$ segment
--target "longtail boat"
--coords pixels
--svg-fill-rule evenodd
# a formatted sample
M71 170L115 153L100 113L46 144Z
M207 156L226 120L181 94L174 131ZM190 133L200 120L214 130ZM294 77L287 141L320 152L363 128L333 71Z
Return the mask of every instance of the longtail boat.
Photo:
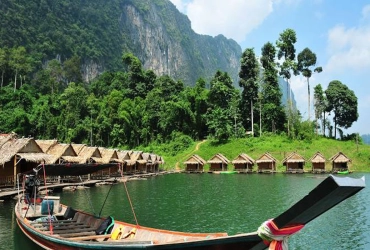
M213 249L217 250L244 249L258 250L267 248L274 249L281 249L286 243L286 237L298 231L305 225L325 212L358 192L365 187L364 177L359 179L344 177L337 177L330 175L298 202L274 219L262 223L256 232L238 234L230 236L226 233L191 233L171 231L146 227L115 220L111 216L103 217L92 215L60 203L59 197L55 196L38 197L37 187L40 183L38 171L42 170L44 174L55 175L82 175L109 167L109 164L89 166L75 165L44 165L40 168L36 169L34 175L27 175L24 194L19 196L15 209L16 219L20 228L27 237L44 249L187 249Z

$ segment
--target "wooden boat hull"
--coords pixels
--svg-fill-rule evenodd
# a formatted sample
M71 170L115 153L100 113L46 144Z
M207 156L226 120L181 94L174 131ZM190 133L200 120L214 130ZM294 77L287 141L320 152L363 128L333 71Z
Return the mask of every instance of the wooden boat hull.
M216 238L211 238L207 239L207 234L197 233L187 233L162 230L144 227L140 227L138 230L150 230L164 234L177 234L183 236L184 240L180 241L170 242L162 244L156 244L152 241L135 240L124 242L109 242L105 241L101 242L93 241L74 241L43 233L38 230L33 228L28 220L23 218L16 208L16 213L17 223L24 234L35 243L45 249L60 249L64 250L75 249L200 249L219 250L242 249L251 249L255 246L261 243L261 239L256 232L253 233L241 234L233 236L229 236L225 233L211 233L208 235L215 235ZM198 237L202 236L204 240L196 240L186 241L186 238ZM130 224L124 223L126 225L135 226Z

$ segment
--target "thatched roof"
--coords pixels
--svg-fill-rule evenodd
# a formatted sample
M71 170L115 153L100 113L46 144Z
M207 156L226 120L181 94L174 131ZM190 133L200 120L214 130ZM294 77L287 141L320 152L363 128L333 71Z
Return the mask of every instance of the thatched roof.
M72 144L65 144L59 143L50 147L46 152L48 154L52 156L51 162L49 162L50 164L57 163L58 159L59 159L63 156L67 156L76 157L77 155L72 146L70 145Z
M110 162L122 162L119 159L119 157L117 151L115 149L111 149L100 147L98 148L101 154L101 157L105 160L103 161Z
M206 161L198 155L196 154L193 155L187 159L184 163L186 165L194 164L198 164L202 165L202 166L206 164Z
M277 162L277 159L273 157L270 153L267 152L265 153L261 156L260 157L260 158L256 160L256 163L272 162Z
M226 157L219 153L215 155L212 158L207 161L207 163L214 164L220 163L227 164L230 162Z
M84 161L85 159L85 158L77 156L64 156L60 157L62 158L64 163L68 162L69 163L79 163Z
M150 155L150 153L142 153L142 158L148 162L152 162Z
M295 152L294 152L289 155L282 161L283 165L286 165L288 163L304 163L305 161L305 160L302 156Z
M36 142L40 147L44 153L48 153L46 152L52 147L58 143L58 141L56 140L36 140Z
M5 144L8 141L12 139L16 139L17 137L15 133L10 133L12 134L0 134L0 149L4 143Z
M334 162L335 163L342 163L351 162L351 161L344 153L340 152L338 152L338 153L331 157L329 160Z
M77 144L73 143L71 144L73 148L77 154L78 155L80 155L80 153L84 147L88 147L87 146L86 144Z
M130 156L129 151L117 151L118 159L123 160L130 160Z
M130 160L135 161L142 160L143 158L142 153L144 152L140 151L134 151L130 156Z
M38 145L33 138L28 138L14 139L15 138L8 140L1 146L0 151L0 164L3 165L7 162L11 160L14 156L18 156L27 161L33 162L37 162L41 163L45 161L47 162L50 160L51 156L44 153Z
M310 159L309 161L313 163L325 163L326 159L325 158L320 152L316 152Z
M246 154L244 153L242 153L238 155L232 162L232 164L246 164L244 163L252 164L252 166L255 162L255 160Z

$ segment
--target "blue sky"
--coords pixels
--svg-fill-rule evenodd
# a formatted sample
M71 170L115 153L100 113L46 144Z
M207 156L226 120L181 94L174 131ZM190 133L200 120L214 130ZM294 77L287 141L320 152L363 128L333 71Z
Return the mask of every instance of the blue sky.
M281 32L288 28L295 30L297 36L296 55L308 46L317 56L317 66L323 66L323 73L315 74L310 78L311 90L311 100L313 95L313 87L320 83L326 89L330 81L339 80L355 93L358 99L359 119L344 133L351 133L370 134L370 82L369 78L370 68L370 1L361 0L351 1L324 0L195 0L171 0L179 10L188 16L191 21L193 30L197 33L214 36L221 34L238 42L242 48L254 48L256 54L260 55L262 46L267 42L275 43ZM300 76L292 77L291 83L296 99L298 107L305 119L308 115L307 80Z

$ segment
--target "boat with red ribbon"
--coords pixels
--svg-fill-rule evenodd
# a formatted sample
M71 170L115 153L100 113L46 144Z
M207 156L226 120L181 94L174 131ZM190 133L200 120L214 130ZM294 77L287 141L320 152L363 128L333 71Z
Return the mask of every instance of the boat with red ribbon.
M39 166L32 174L28 173L25 177L24 189L20 190L19 199L15 207L15 213L19 227L28 238L45 249L190 249L223 249L227 250L234 249L251 249L255 250L262 249L286 249L288 236L297 232L311 221L338 204L357 193L365 187L365 178L358 179L346 177L338 177L331 175L326 178L315 188L290 208L275 218L262 223L260 227L254 232L231 235L223 232L217 233L194 233L180 232L151 228L115 220L110 216L105 217L98 215L93 215L63 204L58 196L39 196L38 189L42 181L42 176L51 175L74 176L84 175L113 166L109 164L96 165L79 164L53 164Z

